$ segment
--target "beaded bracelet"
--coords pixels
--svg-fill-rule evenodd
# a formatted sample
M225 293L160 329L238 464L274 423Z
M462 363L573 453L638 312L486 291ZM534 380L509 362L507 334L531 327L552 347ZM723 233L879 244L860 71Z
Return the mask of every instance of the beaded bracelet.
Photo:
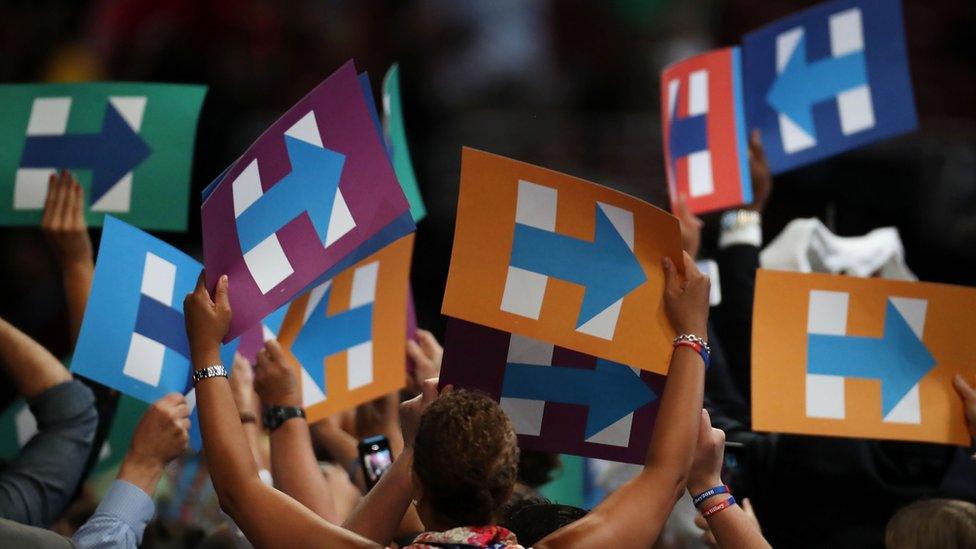
M706 519L726 509L731 507L737 503L732 495L727 500L717 504L701 512L702 516Z
M713 496L727 493L732 494L728 485L718 485L702 492L697 495L693 496L693 503L696 508L703 502Z

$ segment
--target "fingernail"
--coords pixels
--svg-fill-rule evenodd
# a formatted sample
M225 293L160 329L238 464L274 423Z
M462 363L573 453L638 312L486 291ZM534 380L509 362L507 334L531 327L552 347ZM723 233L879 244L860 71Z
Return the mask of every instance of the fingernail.
M662 259L662 263L665 270L670 270L671 266L671 261L669 257L665 256Z
M221 275L220 280L221 283L227 283L228 281L228 277L225 273L225 275Z

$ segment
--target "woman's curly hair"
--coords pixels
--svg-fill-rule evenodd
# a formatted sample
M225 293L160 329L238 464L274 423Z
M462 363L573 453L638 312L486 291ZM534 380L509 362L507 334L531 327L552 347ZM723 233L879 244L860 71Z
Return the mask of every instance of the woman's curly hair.
M462 390L456 390L442 395L427 408L420 420L415 440L413 469L424 486L424 492L435 512L460 526L489 525L506 504L515 484L518 470L519 454L516 434L511 423L497 402L482 393Z

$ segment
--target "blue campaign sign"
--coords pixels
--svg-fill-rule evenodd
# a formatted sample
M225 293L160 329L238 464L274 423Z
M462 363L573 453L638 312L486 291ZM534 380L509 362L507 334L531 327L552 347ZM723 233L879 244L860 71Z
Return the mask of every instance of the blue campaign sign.
M195 287L202 265L177 249L111 216L106 215L92 289L71 367L73 372L149 403L171 392L185 393L192 402L189 378L192 370L182 308L183 297ZM222 347L221 357L225 367L230 368L237 345L236 340Z
M764 148L772 173L780 173L864 145L913 130L918 127L908 63L900 0L839 0L815 6L749 33L743 39L743 69L747 119L750 126L761 130Z

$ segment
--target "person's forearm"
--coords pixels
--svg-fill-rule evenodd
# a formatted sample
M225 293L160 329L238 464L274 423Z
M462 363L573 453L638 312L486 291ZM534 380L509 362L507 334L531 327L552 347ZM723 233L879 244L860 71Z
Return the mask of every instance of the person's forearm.
M137 459L130 454L126 456L121 465L117 478L135 485L149 496L152 497L164 470L163 464L159 463L153 463Z
M210 468L210 474L222 507L231 517L236 519L235 512L247 503L241 500L241 493L248 483L260 482L257 467L252 457L228 380L222 376L203 380L195 386L197 407L204 447L209 462L220 465ZM215 345L209 348L193 350L193 366L196 371L215 364L221 364L219 346Z
M413 489L411 475L413 459L413 453L411 447L406 447L399 457L360 503L345 523L344 527L383 546L389 544L393 539L413 497Z
M314 453L307 423L299 418L284 421L271 435L271 469L275 486L307 507L321 517L333 523L339 521L329 485L320 469Z
M702 359L692 348L681 346L674 350L667 380L659 408L655 425L645 462L646 468L666 471L678 476L681 484L676 486L679 494L683 488L683 484L694 457L701 415L704 383L704 364Z
M719 548L729 548L758 549L771 547L761 532L738 505L734 505L707 518L708 525L717 542ZM717 496L704 501L703 508L720 503L723 499ZM728 495L723 494L727 500Z
M89 261L80 261L62 267L62 275L67 305L71 343L73 348L77 340L80 331L93 281L94 265Z
M54 386L72 380L71 375L58 360L41 345L0 317L0 363L23 397L30 399Z

